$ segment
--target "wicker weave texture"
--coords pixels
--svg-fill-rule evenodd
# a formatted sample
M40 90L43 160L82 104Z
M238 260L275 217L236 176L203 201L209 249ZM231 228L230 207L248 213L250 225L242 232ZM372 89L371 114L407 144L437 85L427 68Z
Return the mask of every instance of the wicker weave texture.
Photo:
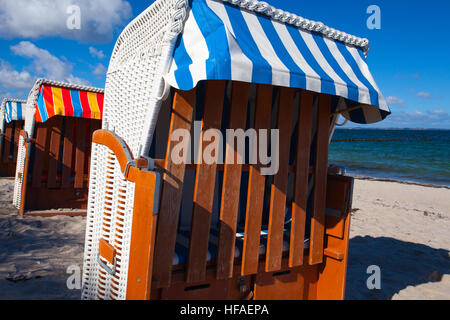
M187 5L187 0L164 0L157 1L126 27L116 43L107 73L103 121L103 128L113 132L125 141L134 156L144 155L148 149L157 120L152 117L158 113L161 103L160 95L164 87L163 77L164 71L167 67L174 39L182 26L178 20L184 18L184 11ZM91 157L90 186L84 262L82 299L126 299L127 280L134 195L134 184L126 181L114 156L106 147L94 144ZM97 263L99 241L101 237L116 248L118 260L117 271L114 276L107 274Z

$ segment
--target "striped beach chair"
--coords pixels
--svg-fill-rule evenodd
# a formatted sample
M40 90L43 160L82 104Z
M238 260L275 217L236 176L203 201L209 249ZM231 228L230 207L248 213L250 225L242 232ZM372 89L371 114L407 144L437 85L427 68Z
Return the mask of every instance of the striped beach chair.
M369 45L367 41L272 7L266 3L252 0L158 0L125 28L116 44L107 73L104 114L102 129L94 133L82 291L82 299L263 299L344 299L353 182L351 178L334 174L328 170L328 154L329 142L340 117L359 123L375 123L391 114L366 64Z
M66 214L73 215L81 215L86 214L88 191L88 178L92 135L94 131L100 129L103 109L103 89L94 88L41 79L35 83L29 95L28 100L24 109L25 119L24 129L21 133L18 156L14 194L14 204L22 214L39 214L43 215L64 214L56 209L77 209Z
M22 111L26 101L14 99L8 99L4 98L0 107L0 177L10 178L15 176L18 147L20 132L23 128L24 122L23 112Z

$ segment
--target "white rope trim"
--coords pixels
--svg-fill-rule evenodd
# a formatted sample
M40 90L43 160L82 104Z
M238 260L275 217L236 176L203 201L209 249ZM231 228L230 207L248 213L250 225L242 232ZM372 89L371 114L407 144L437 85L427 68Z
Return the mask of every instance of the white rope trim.
M38 79L35 83L29 94L27 102L27 108L34 108L37 102L38 97L41 85L46 85L58 87L75 90L86 91L96 93L104 93L104 89L75 84L71 84L63 82L45 79Z
M327 26L322 23L306 19L297 15L274 7L263 1L251 0L220 0L226 2L247 10L259 13L264 14L272 19L283 23L292 25L305 30L319 33L328 38L342 42L346 44L358 47L362 49L367 58L369 50L369 39L354 36Z
M6 104L6 103L10 102L15 103L23 103L23 104L27 103L27 101L22 99L16 99L8 98L4 98L0 106L0 110L4 108Z

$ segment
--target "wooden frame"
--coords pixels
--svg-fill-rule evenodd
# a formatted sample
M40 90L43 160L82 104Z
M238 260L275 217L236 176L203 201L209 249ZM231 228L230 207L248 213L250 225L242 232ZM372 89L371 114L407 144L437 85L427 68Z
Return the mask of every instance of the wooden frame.
M86 215L88 192L88 184L91 143L93 132L101 128L101 120L56 116L43 123L36 123L34 139L25 139L26 154L22 188L22 197L20 209L21 214L48 216L63 214L72 216L81 215ZM64 208L82 210L64 213L59 211L51 212L51 210Z
M18 148L20 133L22 129L23 131L24 121L22 120L20 121L13 121L9 123L5 123L5 132L0 133L3 137L2 143L0 146L0 177L11 178L15 177Z
M200 90L175 91L167 135L166 157L155 161L162 175L162 189L160 199L159 216L155 214L154 205L159 193L158 173L131 167L125 178L136 183L127 298L134 300L163 299L252 299L262 300L343 299L345 295L345 283L348 252L350 217L353 182L351 178L328 174L328 150L331 108L331 97L300 90L260 85L256 88L257 96L255 108L248 108L250 84L237 82L207 81L204 99L199 99ZM219 128L246 129L246 119L254 118L255 129L270 129L272 118L276 129L280 129L280 169L273 178L261 175L262 164L189 165L173 163L170 155L176 144L169 138L178 128L190 131L199 101L203 101L202 129ZM189 248L186 264L173 266L172 258L175 252L179 217L182 204L184 179L188 170L196 170ZM115 153L123 172L132 159L128 148L118 137L104 130L94 133L94 142L108 147ZM223 180L217 182L221 185L217 257L213 261L207 259L213 211L214 195L218 171L223 171ZM241 256L235 257L237 227L245 229ZM237 149L228 144L225 151L226 157L236 157ZM269 220L267 240L261 236L263 219ZM224 103L228 84L232 87L229 107L225 107ZM243 172L248 172L248 190L242 190ZM285 217L286 209L292 211L292 221L288 229ZM104 260L112 263L111 254L114 248L105 249ZM265 254L259 252L263 240L267 242ZM246 203L245 210L239 209L240 197ZM244 225L239 225L239 217L245 214ZM309 234L309 246L305 246L305 237ZM287 236L289 240L287 250L284 244ZM229 112L227 123L221 123L227 119L225 112ZM272 101L276 102L277 108L273 108ZM293 122L293 114L299 114ZM290 186L294 193L289 196ZM289 162L294 157L294 166ZM316 104L317 112L312 111Z

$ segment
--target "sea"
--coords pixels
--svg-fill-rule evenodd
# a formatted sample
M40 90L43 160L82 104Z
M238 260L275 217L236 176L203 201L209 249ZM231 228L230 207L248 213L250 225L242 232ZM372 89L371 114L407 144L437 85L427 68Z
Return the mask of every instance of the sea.
M356 177L380 179L450 187L450 130L385 129L337 129L330 146L329 163L344 169L347 175L351 175Z

